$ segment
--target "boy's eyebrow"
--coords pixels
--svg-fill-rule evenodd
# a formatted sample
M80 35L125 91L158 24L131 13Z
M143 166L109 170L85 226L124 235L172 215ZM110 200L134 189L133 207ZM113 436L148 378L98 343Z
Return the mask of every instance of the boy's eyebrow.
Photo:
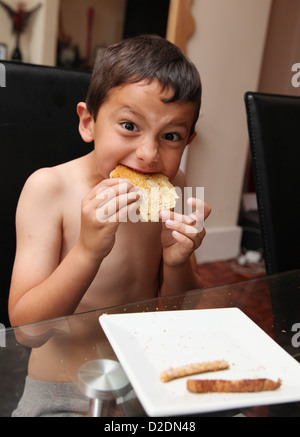
M143 117L140 113L136 111L132 108L128 106L123 106L125 107L120 108L120 111L127 111L133 114L134 115L140 117L138 118L143 118Z
M168 122L168 126L184 127L187 130L191 129L186 121L183 121L171 120L169 124ZM136 111L132 108L127 106L125 106L121 108L121 112L123 110L125 110L140 118L144 118L143 115Z

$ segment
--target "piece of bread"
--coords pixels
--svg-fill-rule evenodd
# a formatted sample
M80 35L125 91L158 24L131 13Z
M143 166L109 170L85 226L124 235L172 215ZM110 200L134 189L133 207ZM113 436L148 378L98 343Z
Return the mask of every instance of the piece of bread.
M231 380L210 380L192 379L188 379L187 382L187 387L188 391L195 393L209 393L213 392L224 393L244 393L267 391L272 391L277 389L281 386L282 380L274 381L267 379L253 379Z
M174 187L166 176L160 173L144 173L136 171L122 165L118 165L110 174L110 178L120 178L128 180L138 187L142 194L141 202L139 206L139 210L142 221L149 222L159 222L159 215L160 211L165 209L169 210L174 209L178 196Z
M193 364L185 365L180 367L174 368L170 368L161 373L160 378L162 382L168 382L174 379L197 374L209 372L212 372L229 369L229 363L224 360L217 360L210 362L202 362Z

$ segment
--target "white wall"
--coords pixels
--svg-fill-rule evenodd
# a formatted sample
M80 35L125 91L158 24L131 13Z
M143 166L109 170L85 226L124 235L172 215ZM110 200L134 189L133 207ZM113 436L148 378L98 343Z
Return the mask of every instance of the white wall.
M292 85L291 77L297 73L298 65L296 71L292 72L292 65L300 63L300 0L289 0L288 3L284 0L273 0L273 2L264 57L260 82L259 91L269 93L286 94L291 95L300 96L300 87Z
M94 19L91 38L92 51L95 46L107 46L121 39L123 34L124 21L126 9L127 0L61 0L61 16L63 31L66 36L71 39L72 43L78 45L81 57L86 57L87 36L88 28L88 18L87 13L89 8L94 8ZM89 59L90 62L93 63L93 59ZM93 53L90 55L93 58Z
M188 185L205 187L205 199L212 207L212 213L206 224L207 234L205 241L196 254L199 262L230 258L239 254L241 231L237 226L244 176L249 144L243 95L247 91L256 91L258 85L272 0L194 0L192 10L196 23L196 30L188 44L188 55L200 70L203 86L203 98L202 113L197 128L198 135L190 147L187 159Z

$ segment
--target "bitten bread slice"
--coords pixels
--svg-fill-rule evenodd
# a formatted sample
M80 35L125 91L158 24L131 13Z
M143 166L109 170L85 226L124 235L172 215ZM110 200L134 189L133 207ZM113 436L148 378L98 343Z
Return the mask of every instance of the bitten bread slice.
M160 211L165 209L169 210L175 207L178 196L174 187L166 176L160 173L144 173L136 171L122 165L118 165L110 174L110 178L118 178L127 179L139 188L142 194L142 197L139 209L142 221L150 222L159 222L159 215Z

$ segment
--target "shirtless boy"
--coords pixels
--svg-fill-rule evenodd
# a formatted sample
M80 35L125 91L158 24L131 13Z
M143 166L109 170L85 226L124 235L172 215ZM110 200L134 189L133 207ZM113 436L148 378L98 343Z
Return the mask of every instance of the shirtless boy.
M78 108L80 134L85 142L94 142L94 150L85 156L58 166L39 170L27 180L19 201L16 218L17 234L17 249L11 284L9 307L10 320L13 326L31 323L95 309L147 299L160 295L174 294L201 287L203 283L197 272L194 252L200 245L205 233L205 229L197 229L194 216L172 215L170 220L157 223L119 223L119 214L126 215L139 204L140 192L126 180L109 179L110 173L119 163L142 172L160 172L166 175L174 185L183 189L185 182L184 175L179 171L180 161L184 150L194 137L194 129L199 113L201 97L201 83L196 69L175 46L160 37L142 36L109 47L102 58L96 63L86 103L80 102ZM114 220L104 222L97 220L96 213L107 208L107 201L99 198L99 191L112 195L111 201L128 205L115 212ZM198 199L189 199L190 204L196 209L200 207ZM210 209L206 204L204 218L208 216Z

